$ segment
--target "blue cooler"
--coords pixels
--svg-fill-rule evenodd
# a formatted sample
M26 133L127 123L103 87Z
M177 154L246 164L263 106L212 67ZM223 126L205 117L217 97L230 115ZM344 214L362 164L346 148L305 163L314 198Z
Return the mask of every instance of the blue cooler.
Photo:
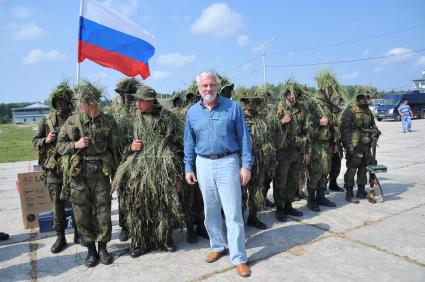
M39 213L38 222L39 220L39 229L41 233L53 231L53 211L46 211L48 212L43 212ZM70 209L65 209L66 221L66 225L65 227L66 229L75 227L72 218L72 210Z

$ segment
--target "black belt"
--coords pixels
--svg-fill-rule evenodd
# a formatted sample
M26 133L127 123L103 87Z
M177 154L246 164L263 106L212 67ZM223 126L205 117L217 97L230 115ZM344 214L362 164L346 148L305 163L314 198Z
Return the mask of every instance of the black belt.
M234 151L236 152L226 152L222 154L210 155L209 156L205 155L197 154L200 156L204 158L213 159L220 159L224 157L232 155L236 153L239 153L239 151Z

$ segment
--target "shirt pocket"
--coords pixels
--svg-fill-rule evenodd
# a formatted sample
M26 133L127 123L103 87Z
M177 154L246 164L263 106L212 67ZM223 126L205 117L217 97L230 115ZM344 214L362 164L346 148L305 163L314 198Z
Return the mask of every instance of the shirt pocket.
M229 122L231 121L225 120L220 120L215 123L216 128L217 136L222 137L224 137L228 135L227 132L228 132L227 127L229 126Z

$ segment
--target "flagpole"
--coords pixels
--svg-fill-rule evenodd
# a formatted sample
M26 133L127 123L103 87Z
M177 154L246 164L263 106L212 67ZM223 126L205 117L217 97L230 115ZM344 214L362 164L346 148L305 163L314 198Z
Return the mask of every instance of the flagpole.
M78 62L78 58L80 51L80 44L78 40L78 43L77 60L77 69L76 80L76 84L78 84L80 79L80 62ZM81 25L82 23L81 18L83 14L83 0L80 0L80 5L79 22L79 35L78 33L79 38L77 39L79 40L82 30L81 31L82 27Z

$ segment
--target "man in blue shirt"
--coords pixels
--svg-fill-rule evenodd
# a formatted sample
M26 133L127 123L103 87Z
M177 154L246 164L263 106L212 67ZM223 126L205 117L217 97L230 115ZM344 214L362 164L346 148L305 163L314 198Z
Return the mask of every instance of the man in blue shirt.
M407 104L408 102L406 98L404 98L403 100L402 98L402 103L399 107L398 110L401 118L402 124L402 129L403 133L406 133L406 130L410 132L412 131L411 128L411 117L413 117L413 113L411 110L410 106Z
M221 208L223 208L226 220L227 238L232 264L236 266L239 275L246 277L250 275L250 269L247 265L247 257L245 247L245 239L244 224L241 207L241 185L246 186L250 179L251 175L250 169L252 160L250 135L240 106L232 100L217 95L217 75L213 72L202 72L196 78L198 89L202 99L190 107L186 115L186 120L184 136L184 149L185 177L188 184L192 185L198 182L203 196L205 219L205 224L210 240L212 251L206 258L206 262L210 263L216 261L226 253L226 244L222 224ZM196 165L196 176L194 169Z

